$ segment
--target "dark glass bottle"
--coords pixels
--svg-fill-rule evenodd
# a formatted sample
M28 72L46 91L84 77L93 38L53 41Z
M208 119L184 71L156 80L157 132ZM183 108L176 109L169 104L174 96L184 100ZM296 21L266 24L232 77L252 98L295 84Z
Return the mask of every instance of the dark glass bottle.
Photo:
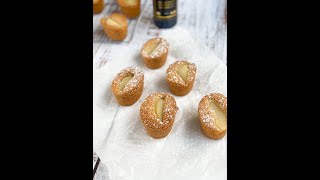
M160 28L168 28L172 27L176 24L177 20L177 0L153 0L154 12L154 21L157 27L158 26Z

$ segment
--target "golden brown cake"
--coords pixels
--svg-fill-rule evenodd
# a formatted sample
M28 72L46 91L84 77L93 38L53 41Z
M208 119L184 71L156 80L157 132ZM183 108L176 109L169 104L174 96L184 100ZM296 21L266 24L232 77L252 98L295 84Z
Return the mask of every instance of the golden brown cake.
M175 119L176 114L179 108L178 107L175 100L171 94L158 92L150 95L144 100L140 107L140 118L147 132L151 137L156 138L162 138L168 135L171 130L172 127Z
M140 12L140 0L118 0L118 3L123 14L129 18L134 18L138 16L139 16Z
M212 139L219 139L225 136L225 135L227 131L227 97L221 94L217 93L213 93L205 96L202 98L199 104L198 110L199 118L202 130L205 135Z
M167 70L166 75L166 79L169 85L170 89L172 93L178 96L183 96L189 93L191 90L193 86L196 76L196 66L194 63L190 63L186 61L177 61L172 64L171 64Z
M126 17L123 15L118 13L114 13L109 16L110 17L104 18L106 17L101 18L100 22L103 27L105 34L111 39L117 41L121 41L125 39L127 35L128 24L127 21Z
M93 0L93 13L99 13L103 10L104 6L104 0Z
M138 68L129 67L124 69L119 73L117 75L113 81L112 84L112 91L117 101L120 105L127 106L134 104L141 96L143 91L144 81L144 75L141 69L139 68Z
M167 58L169 45L167 41L165 39L161 38L154 38L149 40L143 45L143 46L141 50L141 55L147 67L151 69L155 69L159 68L165 64Z

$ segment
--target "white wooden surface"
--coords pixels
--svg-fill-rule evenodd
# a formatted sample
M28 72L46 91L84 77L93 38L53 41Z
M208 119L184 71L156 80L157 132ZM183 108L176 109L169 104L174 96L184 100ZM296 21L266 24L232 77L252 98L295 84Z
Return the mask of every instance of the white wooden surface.
M178 0L178 21L176 26L182 27L186 29L196 38L201 41L220 58L223 62L227 63L226 51L227 43L226 5L226 0L200 0L196 1L188 0ZM113 12L119 12L120 10L117 4L116 0L105 0L105 7L102 13L93 16L93 57L98 56L99 61L94 63L94 65L99 67L105 65L108 61L108 55L114 46L134 46L137 44L143 44L140 40L146 37L150 37L158 36L162 30L156 27L153 22L153 8L151 0L141 0L141 10L140 15L138 18L128 21L128 34L126 38L123 42L113 42L105 36L99 21L102 16L107 16ZM93 153L93 179L98 180L109 180L107 168L103 164L99 163L98 157Z

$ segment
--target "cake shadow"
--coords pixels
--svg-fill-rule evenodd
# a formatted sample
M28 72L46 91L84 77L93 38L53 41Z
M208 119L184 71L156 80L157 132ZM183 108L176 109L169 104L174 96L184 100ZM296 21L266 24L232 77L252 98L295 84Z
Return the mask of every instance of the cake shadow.
M156 86L156 88L158 92L162 92L171 94L168 83L167 83L165 75L163 76L162 76L159 78L154 82Z
M187 134L186 132L185 136L188 138L199 138L204 139L202 138L207 138L203 133L201 129L201 127L199 119L198 114L192 116L191 117L186 119L185 126Z
M108 86L104 93L103 97L107 105L109 105L111 102L113 98L113 95L111 86L112 85Z
M134 53L133 59L136 63L137 66L141 68L147 68L145 65L141 56L140 53L136 53L135 55Z
M106 39L103 38L106 38L105 35L103 28L99 26L97 30L96 29L96 33L95 31L94 34L93 43L104 43L102 42Z

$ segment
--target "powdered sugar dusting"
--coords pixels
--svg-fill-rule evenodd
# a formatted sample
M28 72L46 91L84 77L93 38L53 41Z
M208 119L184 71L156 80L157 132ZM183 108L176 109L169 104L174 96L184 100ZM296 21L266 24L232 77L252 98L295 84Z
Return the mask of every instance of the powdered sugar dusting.
M169 44L165 39L161 38L153 38L155 39L151 39L144 44L142 49L142 53L141 51L142 56L144 56L152 58L158 57L162 55L162 54L167 52L169 47ZM150 44L151 43L156 43L158 44L154 50L153 50L151 54L148 54L148 53L145 49L146 46Z
M125 86L122 92L129 92L133 90L133 89L137 89L139 82L140 82L144 79L144 75L142 69L138 67L130 67L123 69L120 73L119 72L113 82L114 83L118 85L119 84L121 83L122 79L130 75L130 74L133 75L133 76ZM115 86L117 87L119 86Z
M178 84L184 85L186 86L195 79L196 71L197 69L195 64L193 63L189 63L188 61L180 60L182 61L177 61L170 65L168 69L167 68L166 76L168 81ZM177 72L178 68L182 65L185 65L183 64L188 64L188 71L187 80L185 83L184 81Z
M215 94L210 94L203 97L200 102L199 105L199 113L200 121L201 121L206 124L206 126L213 128L215 128L216 127L215 122L216 118L215 117L214 109L213 111L209 106L210 106L209 102L210 100L214 100L218 104L220 109L224 112L227 113L227 98L221 94L217 93L213 93Z
M140 107L140 116L141 120L146 127L151 128L159 128L166 127L172 121L174 121L177 112L179 108L177 107L176 102L172 95L166 93L162 93L158 92L150 95L145 99L143 101ZM164 101L163 120L161 121L157 116L155 112L155 106L156 102L161 98L165 100Z

